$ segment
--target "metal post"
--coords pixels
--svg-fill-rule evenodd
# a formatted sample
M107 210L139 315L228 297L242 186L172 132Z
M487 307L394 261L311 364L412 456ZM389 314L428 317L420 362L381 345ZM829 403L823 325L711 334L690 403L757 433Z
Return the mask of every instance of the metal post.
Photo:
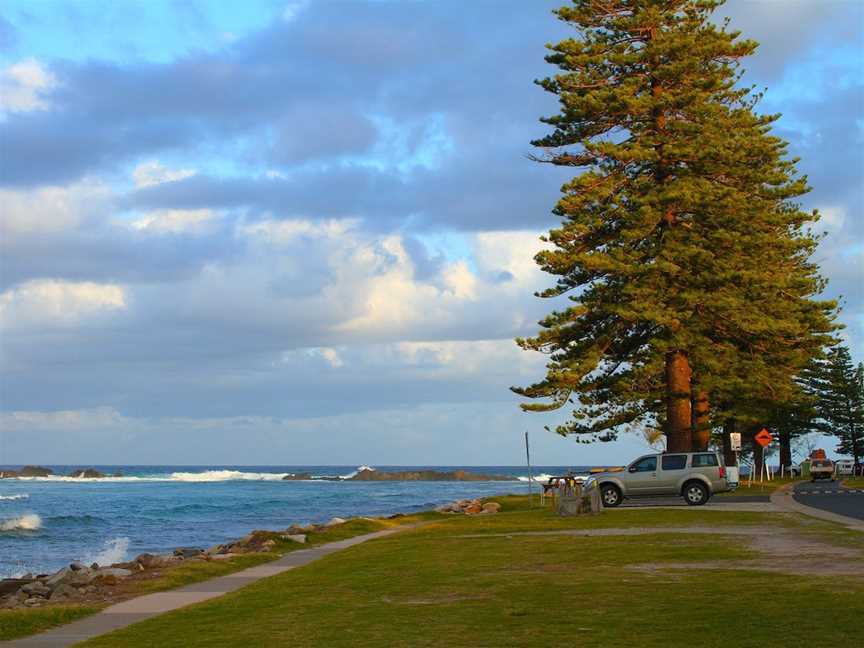
M529 480L528 484L529 498L529 509L532 505L532 487L533 477L531 467L530 457L529 440L528 432L526 430L525 435L526 458L528 470L528 476Z

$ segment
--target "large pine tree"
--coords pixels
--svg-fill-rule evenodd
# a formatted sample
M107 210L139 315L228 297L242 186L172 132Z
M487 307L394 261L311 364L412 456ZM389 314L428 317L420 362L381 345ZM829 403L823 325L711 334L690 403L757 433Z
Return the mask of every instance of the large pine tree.
M760 96L739 85L738 61L757 47L709 21L719 0L576 0L555 13L577 30L577 36L553 45L546 61L560 68L558 74L538 82L561 101L559 114L543 119L553 131L533 144L546 150L540 161L584 170L565 186L554 211L564 222L546 236L553 248L537 255L537 262L558 280L542 297L568 296L571 305L546 317L536 338L517 340L523 348L550 353L545 380L515 392L544 402L522 405L527 410L549 410L573 403L573 419L556 431L607 440L628 424L637 423L663 427L669 451L681 451L706 445L711 426L731 416L748 417L751 411L737 412L737 403L782 399L796 393L793 377L830 338L834 304L815 300L824 285L809 258L817 243L807 228L818 216L801 210L793 200L807 191L806 179L796 177L795 161L786 157L786 143L769 133L777 115L757 115L753 109Z

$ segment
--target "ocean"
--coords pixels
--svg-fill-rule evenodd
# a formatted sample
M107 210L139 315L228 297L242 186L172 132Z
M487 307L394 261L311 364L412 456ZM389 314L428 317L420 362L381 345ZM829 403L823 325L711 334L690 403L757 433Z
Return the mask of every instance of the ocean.
M509 493L528 493L527 469L522 466L376 466L380 470L463 470L490 475L505 475L520 478L513 482L430 482L282 481L283 475L306 473L316 476L351 476L359 467L331 466L91 466L106 474L122 473L122 477L83 479L62 477L80 466L47 466L57 475L44 478L0 479L0 577L54 571L74 560L104 564L123 561L144 552L167 552L181 546L206 547L238 538L255 529L283 529L294 523L324 522L333 517L372 516L423 510L457 499ZM583 467L545 466L533 468L535 478L587 470Z

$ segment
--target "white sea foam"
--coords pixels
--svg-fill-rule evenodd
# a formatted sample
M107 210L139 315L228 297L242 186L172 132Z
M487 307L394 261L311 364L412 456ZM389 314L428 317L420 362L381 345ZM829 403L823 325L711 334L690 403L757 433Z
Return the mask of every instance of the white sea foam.
M554 475L544 474L539 474L537 475L533 475L533 480L536 484L536 482L547 482ZM529 476L519 476L517 480L524 482L529 482ZM575 475L574 478L577 481L582 481L587 478L583 475Z
M345 475L340 476L341 479L350 479L356 476L359 472L366 471L375 471L375 468L365 465L361 465L354 471Z
M171 481L197 482L211 482L240 480L261 481L274 481L283 479L288 473L260 473L229 470L213 470L196 473L186 472L179 472L171 473Z
M0 521L0 531L33 531L41 528L42 522L41 518L35 514L26 514L21 516Z
M7 495L9 496L0 495L0 501L13 501L18 500L29 499L29 494L17 494L15 495Z
M98 552L86 555L81 561L88 565L93 563L97 563L101 566L105 566L125 561L127 554L130 542L128 537L118 537L105 542L102 550Z

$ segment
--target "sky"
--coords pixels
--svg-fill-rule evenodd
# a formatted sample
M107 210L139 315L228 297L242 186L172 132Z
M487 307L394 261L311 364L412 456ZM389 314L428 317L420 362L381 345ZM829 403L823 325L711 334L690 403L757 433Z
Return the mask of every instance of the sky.
M529 384L543 375L543 357L519 350L512 338L531 334L551 303L532 297L551 282L532 263L567 171L529 161L530 141L546 132L538 117L556 112L556 101L532 83L554 71L543 60L545 45L571 33L550 13L563 0L327 0L246 2L158 0L4 0L0 13L0 458L0 464L328 464L517 465L524 460L523 432L529 431L536 465L621 463L649 449L636 433L609 444L587 445L544 431L567 415L522 413L508 386ZM864 2L857 0L731 0L718 13L762 45L746 66L745 82L769 88L759 110L784 114L776 126L814 188L802 204L822 211L825 236L816 256L830 282L827 295L842 298L844 334L857 360L864 360Z

